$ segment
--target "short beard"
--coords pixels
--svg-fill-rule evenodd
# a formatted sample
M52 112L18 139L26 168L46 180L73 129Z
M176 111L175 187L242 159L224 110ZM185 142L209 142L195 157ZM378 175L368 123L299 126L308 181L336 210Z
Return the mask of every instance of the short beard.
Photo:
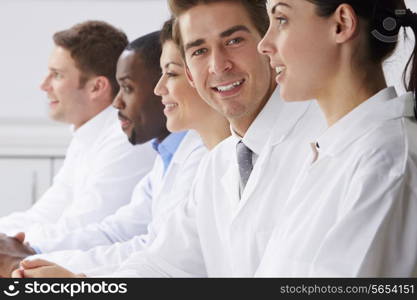
M136 133L135 129L132 129L132 132L129 138L128 137L129 142L133 145L136 145L137 144L136 137Z

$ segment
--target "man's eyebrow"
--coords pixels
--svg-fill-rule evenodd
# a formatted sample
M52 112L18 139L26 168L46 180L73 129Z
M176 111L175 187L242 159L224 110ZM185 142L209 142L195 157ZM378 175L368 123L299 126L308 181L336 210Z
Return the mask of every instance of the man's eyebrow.
M220 37L222 38L227 37L238 31L243 31L251 33L250 32L250 31L246 26L242 25L237 25L220 33ZM200 46L201 45L205 43L205 40L203 39L197 39L197 40L187 43L184 48L186 50L185 51L191 48Z
M227 30L220 33L220 37L223 38L228 37L234 33L238 31L244 31L250 33L250 31L246 26L242 25L236 25Z
M290 5L284 2L279 2L277 3L273 6L271 10L271 14L275 14L276 8L279 6L287 7L288 8L293 8Z
M64 70L62 69L61 69L53 67L49 67L49 70L55 72L61 72Z
M116 79L119 81L123 81L129 79L131 79L130 75L126 75L122 76Z
M205 40L203 39L197 39L197 40L190 42L185 45L184 49L187 50L194 47L197 47L205 43Z

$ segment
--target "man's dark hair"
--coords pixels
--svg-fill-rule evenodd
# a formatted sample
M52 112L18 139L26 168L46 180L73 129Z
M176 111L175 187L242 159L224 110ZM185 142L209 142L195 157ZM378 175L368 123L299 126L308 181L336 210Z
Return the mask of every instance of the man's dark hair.
M258 31L261 37L265 35L269 25L269 20L266 7L266 0L167 0L173 17L177 18L189 10L196 6L201 5L222 2L232 2L241 3L245 8L253 24ZM179 28L178 22L174 22L173 27L173 36L175 41L179 47L182 55L184 56L184 51L182 39Z
M139 54L149 73L153 81L155 81L154 85L156 85L159 79L162 72L160 66L160 59L162 51L160 40L160 31L156 31L138 38L135 40L128 44L125 50L129 51L133 51Z

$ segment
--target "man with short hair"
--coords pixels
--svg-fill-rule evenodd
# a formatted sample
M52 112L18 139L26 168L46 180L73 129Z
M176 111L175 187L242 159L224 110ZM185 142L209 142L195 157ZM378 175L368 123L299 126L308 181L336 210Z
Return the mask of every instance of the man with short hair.
M285 201L306 157L310 155L311 148L304 147L325 125L315 102L285 103L279 98L272 69L267 58L258 53L257 46L267 28L267 14L264 1L242 0L169 0L171 10L176 18L175 35L184 56L190 81L205 101L219 111L230 121L232 136L224 141L211 151L200 167L189 198L169 218L152 244L144 251L133 255L113 274L86 273L86 275L141 277L163 276L192 277L254 276L280 212L280 208ZM268 179L273 176L281 185L272 187Z
M60 236L56 236L47 249L38 257L49 260L64 266L75 272L100 268L113 268L120 265L133 251L139 251L151 244L167 217L182 200L187 197L191 188L191 183L196 173L200 162L207 150L197 132L192 130L179 132L169 133L166 127L166 119L163 114L164 106L160 96L155 95L153 91L162 73L160 65L161 46L159 40L159 32L153 32L137 39L129 44L119 58L116 75L121 87L119 93L115 98L113 104L119 111L119 116L123 130L131 141L140 142L150 137L154 138L152 142L155 150L158 154L152 169L138 184L134 191L130 203L122 207L113 214L105 218L102 222L90 225ZM64 248L69 250L56 251ZM153 120L153 125L148 124Z
M0 219L0 231L10 235L20 232L26 232L26 240L39 251L43 251L58 236L100 221L130 201L133 189L137 182L151 169L155 156L150 143L133 147L128 141L120 128L116 110L110 106L119 89L115 76L117 60L128 42L125 34L107 23L98 21L88 21L54 34L55 46L49 61L49 72L41 86L48 96L49 100L50 116L55 120L71 124L74 129L73 138L67 152L63 166L54 179L53 184L35 205L26 211L14 213ZM25 257L35 251L18 242L25 238L19 233L18 240L1 234L0 241L0 275L9 274L11 270L8 255ZM152 131L154 123L150 123L143 131ZM144 143L153 137L149 135L138 143ZM163 116L159 116L160 122L164 122Z
M185 196L190 188L189 183L193 177L202 156L207 152L198 134L194 131L171 133L166 129L166 118L163 113L164 107L160 97L153 93L154 88L160 77L161 71L159 60L161 52L161 47L159 41L159 32L153 32L137 39L128 45L119 58L116 75L121 87L119 93L115 98L113 104L119 111L119 118L124 131L131 141L141 142L152 137L153 147L157 153L157 158L151 171L140 181L135 189L130 202L98 223L58 236L45 249L45 253L62 249L87 250L93 247L103 245L110 245L117 242L123 242L147 232L148 225L153 219L152 207L158 204L165 213L168 207L174 203L173 194ZM150 56L151 51L155 51L154 55ZM150 127L150 120L155 120ZM48 253L43 257L49 257Z

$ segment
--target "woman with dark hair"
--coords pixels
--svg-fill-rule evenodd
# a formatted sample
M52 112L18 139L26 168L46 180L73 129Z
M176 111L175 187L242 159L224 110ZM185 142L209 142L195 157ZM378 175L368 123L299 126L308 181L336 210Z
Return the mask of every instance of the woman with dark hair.
M316 98L329 127L312 145L312 154L282 208L275 229L257 273L258 276L329 276L344 277L367 276L417 276L417 131L416 112L417 70L416 45L408 66L407 94L398 97L393 87L387 87L381 63L394 52L401 27L411 27L415 35L417 31L417 15L410 11L401 0L270 0L268 4L270 26L266 35L259 45L259 51L270 57L271 66L275 68L282 98L288 101L301 101Z

